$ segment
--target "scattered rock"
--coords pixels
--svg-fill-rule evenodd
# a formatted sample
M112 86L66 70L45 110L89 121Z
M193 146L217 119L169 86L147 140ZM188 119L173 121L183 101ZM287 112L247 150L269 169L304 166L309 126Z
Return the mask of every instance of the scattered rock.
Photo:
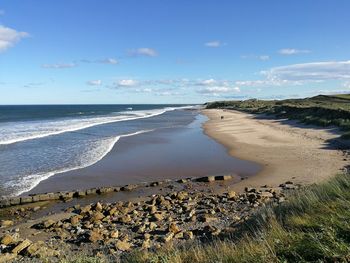
M127 251L131 249L131 244L129 242L125 241L117 241L115 245L115 248L118 250L123 251Z
M16 258L17 256L16 254L10 253L6 253L4 254L0 254L0 263L6 263L10 262Z
M32 242L30 240L26 239L23 241L22 241L13 248L11 252L15 254L18 254L19 253L26 248L31 245Z
M14 222L11 220L1 220L0 223L0 227L2 228L9 227L14 225Z
M13 236L8 234L5 234L1 239L0 243L7 246L8 245L13 244L11 243L15 243L15 240Z

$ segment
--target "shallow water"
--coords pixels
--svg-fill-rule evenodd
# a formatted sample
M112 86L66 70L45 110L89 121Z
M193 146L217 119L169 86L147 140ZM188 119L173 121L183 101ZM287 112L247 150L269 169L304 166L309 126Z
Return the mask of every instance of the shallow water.
M56 175L42 182L29 193L81 189L100 186L117 185L167 179L171 179L235 173L244 176L254 175L261 169L260 165L249 161L240 160L229 155L224 147L203 133L202 124L208 119L204 116L195 111L172 111L154 118L161 118L165 121L173 121L177 118L182 119L174 125L161 127L149 132L133 136L120 138L111 151L100 161L88 167Z

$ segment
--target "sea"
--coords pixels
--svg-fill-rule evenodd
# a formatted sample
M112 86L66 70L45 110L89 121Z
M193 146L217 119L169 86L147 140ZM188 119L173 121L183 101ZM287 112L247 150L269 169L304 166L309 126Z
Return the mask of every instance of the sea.
M42 181L56 174L75 170L93 165L107 155L120 138L150 132L162 128L178 127L186 125L195 119L195 115L186 113L201 106L196 105L139 105L22 105L0 106L0 196L14 196L19 195L32 189Z

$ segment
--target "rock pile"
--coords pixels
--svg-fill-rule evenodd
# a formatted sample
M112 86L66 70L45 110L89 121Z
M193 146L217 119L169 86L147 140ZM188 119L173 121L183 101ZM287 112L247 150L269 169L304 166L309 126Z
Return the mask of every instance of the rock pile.
M62 220L44 220L31 227L46 233L50 237L57 241L76 246L87 245L113 254L125 252L134 249L143 249L158 248L169 242L176 244L193 239L206 240L217 236L238 224L250 218L257 208L263 206L268 202L281 202L285 201L284 189L297 188L290 181L275 189L264 185L259 189L247 187L244 193L238 194L232 191L222 194L211 194L200 192L179 191L163 195L153 195L145 200L138 202L95 203L83 206L77 205L66 210L74 215ZM1 253L0 260L18 255L34 257L41 257L45 255L58 256L57 248L48 246L42 241L34 243L27 239L21 239L15 234L8 233L1 237ZM10 226L12 223L2 221L2 225Z

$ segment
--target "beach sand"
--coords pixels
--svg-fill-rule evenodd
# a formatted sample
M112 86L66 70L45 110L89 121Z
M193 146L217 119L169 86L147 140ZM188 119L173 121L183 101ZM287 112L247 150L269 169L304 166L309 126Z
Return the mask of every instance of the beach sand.
M253 161L261 164L263 168L256 176L248 178L232 186L234 190L241 191L245 186L254 187L258 187L264 185L276 186L289 180L302 185L316 183L335 175L341 171L346 163L342 151L336 149L329 141L339 136L338 130L334 128L326 129L303 125L295 121L285 120L280 120L234 111L214 109L202 111L211 119L203 125L206 134L210 136L227 147L230 154L241 159ZM220 119L222 115L225 119Z

